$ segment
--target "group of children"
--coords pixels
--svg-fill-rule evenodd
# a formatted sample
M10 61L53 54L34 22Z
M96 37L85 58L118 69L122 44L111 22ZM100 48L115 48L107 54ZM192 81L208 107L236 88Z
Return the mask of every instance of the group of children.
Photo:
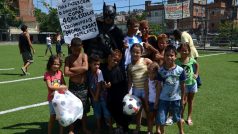
M65 60L64 73L60 70L62 63L59 56L51 56L47 64L47 71L44 76L48 89L48 97L50 112L50 118L48 126L48 133L50 134L56 117L51 101L55 90L62 91L69 90L83 102L84 114L82 120L82 126L83 132L87 134L91 133L87 127L87 114L90 109L90 102L91 102L96 120L97 129L94 133L101 133L101 122L103 116L109 128L109 133L124 134L129 133L129 127L131 117L123 113L123 105L122 101L124 96L129 93L136 96L142 100L142 107L135 117L136 128L132 133L137 134L140 132L142 113L142 108L144 109L147 117L148 134L152 134L154 124L156 124L156 133L165 134L164 129L168 116L172 116L173 122L177 123L180 134L184 134L183 127L184 122L183 117L186 104L188 102L188 110L187 125L193 125L192 118L193 101L194 95L197 91L196 79L198 75L199 68L198 64L194 58L190 57L191 50L188 43L183 43L177 48L166 43L167 37L164 33L158 36L157 46L151 45L151 41L148 34L148 26L143 21L140 25L135 19L130 19L127 24L128 30L128 34L124 41L124 53L116 49L108 55L106 67L100 67L100 58L97 54L92 54L88 57L83 48L83 44L80 38L73 38L70 45L71 53ZM73 134L75 123L69 126L69 134ZM63 77L69 77L69 83L67 88ZM115 121L117 127L113 132L112 122ZM137 32L139 28L142 35L138 38ZM63 128L60 126L60 133L63 133ZM179 57L177 53L179 51Z

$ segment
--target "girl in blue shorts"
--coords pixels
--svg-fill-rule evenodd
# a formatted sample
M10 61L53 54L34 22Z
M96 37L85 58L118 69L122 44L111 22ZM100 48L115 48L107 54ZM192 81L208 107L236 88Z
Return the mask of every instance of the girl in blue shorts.
M186 103L188 103L188 114L187 121L186 121L188 125L193 125L192 118L193 102L195 93L197 92L197 83L196 79L198 76L199 66L195 59L190 57L189 56L191 52L189 45L186 43L183 44L182 43L178 49L179 54L180 52L181 57L176 60L176 64L180 66L184 69L186 77L186 82L185 80L186 88L186 101L183 107L182 113L182 117L185 109ZM193 66L195 67L195 71L194 73Z
M143 108L144 108L147 114L148 108L148 75L147 66L153 62L150 59L146 58L142 58L143 46L138 43L134 43L136 44L133 44L130 51L131 51L131 55L132 59L131 64L128 65L128 89L131 89L132 87L132 94L141 99ZM142 114L141 115L142 107L136 115L136 129L134 132L134 134L135 134L139 133L141 124L141 120Z

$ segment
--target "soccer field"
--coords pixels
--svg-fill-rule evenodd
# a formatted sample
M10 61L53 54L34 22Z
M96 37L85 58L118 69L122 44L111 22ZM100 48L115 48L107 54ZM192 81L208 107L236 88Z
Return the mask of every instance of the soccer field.
M48 59L48 56L44 56L44 52L46 47L45 45L33 45L36 50L34 57L34 62L30 67L29 71L31 74L27 76L21 76L22 73L20 69L23 62L17 45L0 45L0 102L0 134L47 134L47 125L49 116L48 107L44 102L46 102L47 90L45 83L43 80L43 75L46 69L46 63ZM237 83L238 75L238 53L209 52L201 51L201 56L198 61L200 65L200 74L202 81L202 85L195 97L195 102L193 116L193 126L188 126L185 124L184 128L186 134L216 134L220 133L231 134L238 134L238 100L237 96L238 82ZM165 128L166 134L173 134L178 133L177 125L173 125ZM91 130L94 130L94 121L91 110L89 114L89 121L88 125ZM142 133L146 134L146 129L145 124L143 124ZM63 51L67 56L67 46L63 46ZM136 128L133 123L129 128ZM53 52L55 52L55 48L53 46ZM68 80L66 77L66 83ZM29 107L23 107L25 106L31 106Z

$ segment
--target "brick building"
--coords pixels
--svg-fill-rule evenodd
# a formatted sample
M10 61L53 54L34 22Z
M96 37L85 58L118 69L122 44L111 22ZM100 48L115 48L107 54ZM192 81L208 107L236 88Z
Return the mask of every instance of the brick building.
M192 0L194 1L190 3L190 15L191 17L181 19L177 21L177 28L180 29L192 31L199 28L200 27L202 27L202 21L204 17L205 19L205 8L206 0L202 0L198 1L199 0ZM145 11L148 13L147 20L151 22L152 23L158 24L162 24L166 26L167 31L165 32L169 32L172 31L175 27L175 21L173 20L165 20L164 13L164 8L163 4L166 4L175 3L176 0L168 0L168 2L153 3L152 5L151 1L146 1L145 4ZM181 0L177 0L177 2L183 1Z
M38 24L35 17L34 16L34 9L33 0L10 0L8 3L8 4L16 9L17 9L17 14L16 12L17 17L16 18L20 20L26 25L28 26L28 30L31 36L31 38L33 42L37 42L38 40L39 29L38 28ZM18 39L18 35L22 32L20 28L14 27L9 27L8 40L15 41L19 40Z
M237 11L236 0L214 0L214 3L211 3L207 4L207 0L190 0L190 17L177 20L177 25L175 20L165 20L164 17L164 9L163 4L179 2L186 1L184 0L168 0L167 2L157 3L151 3L151 1L145 1L145 10L148 14L147 18L151 23L160 24L166 25L166 32L170 32L171 31L175 28L175 24L176 24L178 29L190 31L192 33L198 34L202 34L205 32L217 32L218 27L220 22L228 19L234 21L232 22L237 22Z

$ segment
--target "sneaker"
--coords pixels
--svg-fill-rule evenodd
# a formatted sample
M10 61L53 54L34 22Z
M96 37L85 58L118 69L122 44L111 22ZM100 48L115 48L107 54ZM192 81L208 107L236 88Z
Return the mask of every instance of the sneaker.
M30 75L29 71L28 73L27 71L25 75Z
M170 116L169 116L166 121L166 125L172 125L173 123L172 117Z
M23 66L21 69L24 75L28 74L27 73L25 68Z

